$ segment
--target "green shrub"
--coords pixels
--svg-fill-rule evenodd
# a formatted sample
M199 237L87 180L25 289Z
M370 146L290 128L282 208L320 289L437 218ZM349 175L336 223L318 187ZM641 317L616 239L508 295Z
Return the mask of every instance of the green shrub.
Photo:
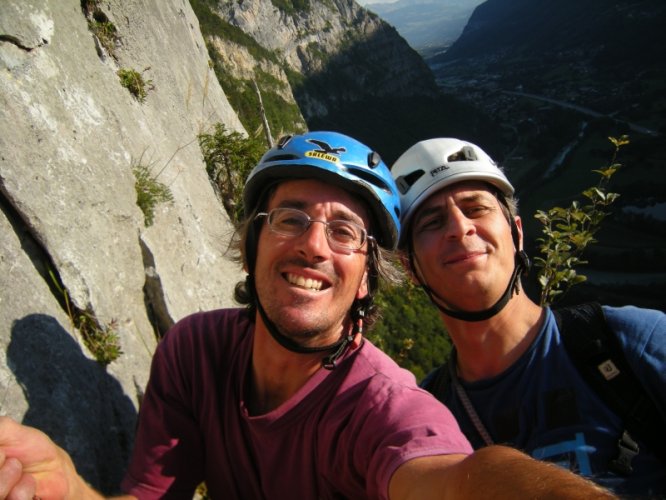
M97 38L106 51L114 58L116 45L119 39L115 25L111 22L103 11L99 8L97 0L81 0L81 6L82 10L88 22L89 29Z
M420 287L409 282L400 286L384 287L377 293L376 302L381 311L381 318L367 334L368 339L385 352L402 367L411 371L419 381L448 358L451 348L451 342L437 310Z
M232 221L236 222L240 221L243 215L242 192L245 181L252 168L256 165L266 149L262 141L253 137L245 137L237 132L227 132L225 126L221 123L216 123L213 134L203 133L198 136L207 171L209 178L220 198L227 213Z
M271 3L281 11L293 16L298 13L303 12L307 13L311 10L310 0L271 0Z
M80 333L84 343L97 362L105 366L119 358L122 353L119 336L116 330L117 326L116 320L112 320L109 325L104 325L100 323L93 312L79 309L71 302L68 291L61 282L52 270L48 270L54 287L60 292L60 301L67 313L72 325Z
M89 22L89 27L91 30L99 40L101 44L107 51L110 55L114 55L117 39L117 31L115 25L109 21L104 21L100 22L94 20Z

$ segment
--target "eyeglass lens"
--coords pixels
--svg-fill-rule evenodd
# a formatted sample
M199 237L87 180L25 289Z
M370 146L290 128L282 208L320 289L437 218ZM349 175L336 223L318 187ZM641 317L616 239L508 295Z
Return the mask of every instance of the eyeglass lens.
M366 233L365 229L352 222L343 220L324 221L314 220L310 218L308 214L299 210L290 208L277 208L268 213L268 221L269 225L274 232L284 235L296 237L301 235L306 232L312 223L317 222L324 224L326 227L326 233L329 243L340 248L356 250L360 248L364 243L366 238Z

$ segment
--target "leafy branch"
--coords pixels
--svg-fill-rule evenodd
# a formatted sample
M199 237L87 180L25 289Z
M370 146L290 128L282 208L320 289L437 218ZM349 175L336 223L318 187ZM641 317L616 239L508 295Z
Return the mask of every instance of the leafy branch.
M558 297L563 295L574 285L585 281L586 277L577 273L575 267L587 263L582 257L587 246L597 241L594 236L600 228L602 222L608 214L608 207L619 197L618 193L609 192L607 188L609 181L622 165L616 162L620 147L629 144L628 136L624 135L619 138L609 137L615 148L609 165L605 168L592 171L600 175L598 184L586 190L581 194L589 201L583 205L575 199L568 208L554 207L545 212L538 210L534 217L543 224L542 232L545 236L537 239L539 250L543 257L535 257L535 266L539 268L538 279L542 289L540 301L542 305L550 304Z

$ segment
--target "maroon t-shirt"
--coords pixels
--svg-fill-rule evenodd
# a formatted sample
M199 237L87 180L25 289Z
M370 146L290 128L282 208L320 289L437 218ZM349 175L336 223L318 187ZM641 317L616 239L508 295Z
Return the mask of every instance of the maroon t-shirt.
M153 360L150 379L142 405L132 461L123 485L124 491L141 499L164 498L191 498L196 486L205 481L212 498L238 499L272 498L387 498L390 477L400 465L413 458L441 454L469 454L472 450L449 411L429 394L418 388L411 373L398 367L390 358L367 341L346 356L333 371L321 369L289 400L271 412L258 416L249 416L244 403L245 384L251 358L254 325L242 308L193 314L176 324L159 344Z

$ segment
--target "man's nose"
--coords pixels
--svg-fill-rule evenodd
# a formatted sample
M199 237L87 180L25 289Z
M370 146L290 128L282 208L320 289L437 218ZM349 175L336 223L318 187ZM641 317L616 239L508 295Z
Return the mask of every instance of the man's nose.
M322 221L312 220L306 230L298 239L299 250L303 252L309 257L314 258L326 256L330 250L327 235L327 225Z
M449 212L445 227L445 234L448 239L460 239L467 235L472 234L475 227L471 220L458 207L454 207Z

